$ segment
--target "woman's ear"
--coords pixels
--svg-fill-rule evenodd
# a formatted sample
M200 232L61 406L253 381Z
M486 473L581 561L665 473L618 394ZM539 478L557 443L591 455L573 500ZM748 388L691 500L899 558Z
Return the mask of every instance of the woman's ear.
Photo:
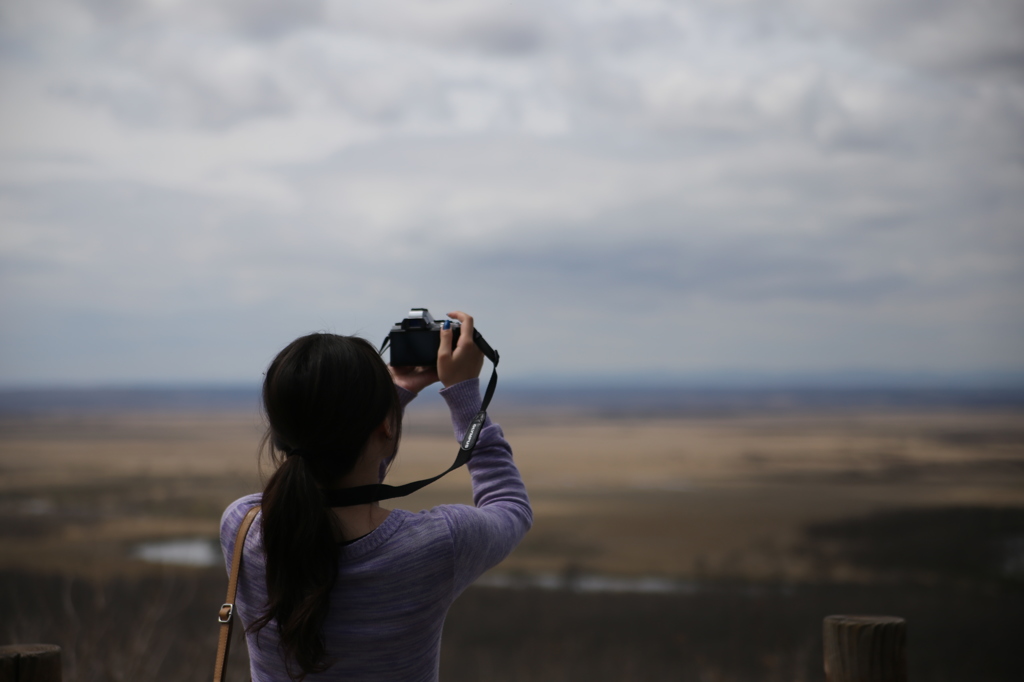
M391 440L394 434L393 433L394 429L390 419L385 419L375 430L376 433L387 440Z

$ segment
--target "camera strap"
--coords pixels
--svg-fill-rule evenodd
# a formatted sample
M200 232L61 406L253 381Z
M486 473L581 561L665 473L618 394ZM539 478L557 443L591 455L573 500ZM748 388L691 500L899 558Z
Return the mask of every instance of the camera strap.
M451 466L443 472L433 477L397 486L382 484L374 484L341 489L323 490L328 507L346 507L406 496L437 480L468 462L471 457L486 418L486 412L495 391L497 380L496 368L499 361L499 353L490 346L475 328L473 334L473 341L492 364L492 372L482 400L481 408L471 421L461 442L458 454ZM390 336L381 344L380 353L383 354L389 344Z

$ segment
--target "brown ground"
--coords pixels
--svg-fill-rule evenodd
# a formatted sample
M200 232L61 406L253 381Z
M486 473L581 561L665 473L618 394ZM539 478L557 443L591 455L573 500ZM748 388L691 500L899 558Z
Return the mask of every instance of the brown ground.
M1024 589L1024 414L1005 412L862 413L847 412L662 419L599 419L578 414L499 414L533 499L536 524L521 546L495 572L506 576L558 574L564 589L470 589L456 601L445 624L440 677L447 682L690 680L781 682L822 681L821 618L830 613L868 612L904 615L909 623L911 680L997 682L1024 679L1024 664L1017 654ZM216 538L220 512L230 500L259 488L255 451L261 428L255 415L112 414L0 419L0 643L42 641L61 645L64 679L73 682L156 680L171 682L208 678L215 652L214 614L223 597L225 575L220 568L184 569L146 564L131 557L137 543L162 538ZM412 409L393 478L400 483L445 469L457 451L444 415ZM698 584L677 594L593 594L574 588L573 576L662 576ZM401 503L411 509L469 500L468 476L460 470ZM246 679L246 650L240 641L233 648L230 679Z
M522 546L496 571L652 575L684 579L730 578L777 581L854 580L867 577L863 569L806 552L807 525L866 515L877 510L955 506L1024 507L1024 421L1020 413L859 413L846 411L831 414L601 420L576 414L556 420L522 413L500 416L531 495L537 521ZM161 538L216 537L219 513L230 500L260 487L255 454L261 427L256 415L109 414L0 419L0 567L89 575L132 574L150 569L129 555L138 542ZM401 483L445 469L457 450L442 414L411 411L392 479ZM469 476L462 469L396 505L417 510L444 502L469 502Z

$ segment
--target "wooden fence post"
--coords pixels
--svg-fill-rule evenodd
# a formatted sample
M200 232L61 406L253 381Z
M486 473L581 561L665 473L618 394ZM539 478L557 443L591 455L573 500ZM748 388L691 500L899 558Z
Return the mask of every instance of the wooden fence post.
M902 618L887 616L867 616L833 615L825 618L823 624L824 646L824 668L827 682L907 682L906 649L906 622Z
M62 673L61 666L60 647L49 644L17 644L13 645L0 646L0 682L61 682Z

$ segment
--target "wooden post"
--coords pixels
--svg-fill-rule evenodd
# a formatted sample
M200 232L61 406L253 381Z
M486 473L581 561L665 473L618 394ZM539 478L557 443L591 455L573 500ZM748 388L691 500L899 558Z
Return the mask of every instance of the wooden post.
M0 682L61 682L62 674L61 666L60 647L49 644L18 644L14 645L0 646Z
M906 622L902 618L887 616L867 616L833 615L825 618L823 626L824 644L824 668L827 682L907 682L906 649Z

